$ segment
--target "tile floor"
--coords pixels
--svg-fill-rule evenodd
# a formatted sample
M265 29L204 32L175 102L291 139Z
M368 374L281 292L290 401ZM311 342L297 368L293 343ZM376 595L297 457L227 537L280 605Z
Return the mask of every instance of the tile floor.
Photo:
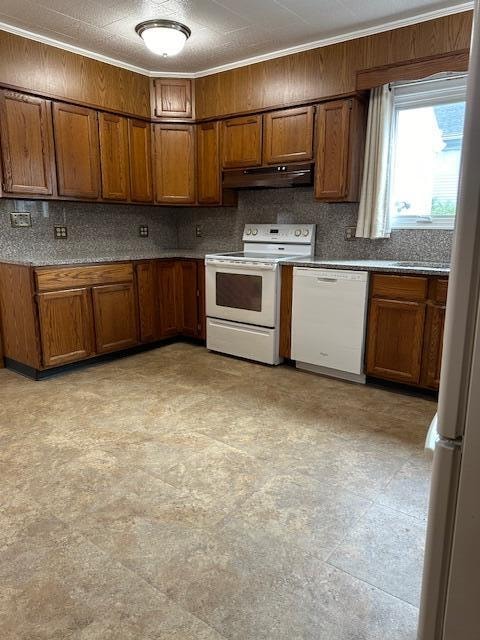
M204 348L179 344L35 383L6 370L0 370L0 637L4 640L234 640L411 640L415 638L431 459L423 451L424 434L435 409L434 401L318 377L285 367L269 368L208 353Z

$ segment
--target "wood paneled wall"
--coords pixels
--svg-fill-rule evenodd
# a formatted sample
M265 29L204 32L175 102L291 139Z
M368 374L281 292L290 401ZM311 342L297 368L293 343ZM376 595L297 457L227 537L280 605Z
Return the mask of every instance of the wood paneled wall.
M356 74L361 70L426 58L469 49L472 21L472 11L458 14L346 42L283 57L196 79L195 83L196 103L196 117L200 119L285 106L354 92L356 88Z
M150 97L150 83L148 77L57 48L2 31L0 31L0 84L21 88L47 96L144 117L151 117Z

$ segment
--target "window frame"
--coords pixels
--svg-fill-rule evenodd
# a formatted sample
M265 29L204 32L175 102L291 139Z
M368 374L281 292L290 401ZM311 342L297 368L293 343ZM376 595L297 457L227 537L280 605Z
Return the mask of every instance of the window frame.
M401 216L393 213L392 193L394 181L395 163L395 145L397 137L399 113L404 110L430 106L451 104L461 102L466 102L466 94L467 74L458 74L449 73L437 75L425 80L392 84L394 107L390 140L390 153L388 177L389 183L388 188L389 192L388 203L391 229L406 229L410 230L419 229L433 229L454 230L456 216L443 216L439 218L433 218L428 214L421 216Z

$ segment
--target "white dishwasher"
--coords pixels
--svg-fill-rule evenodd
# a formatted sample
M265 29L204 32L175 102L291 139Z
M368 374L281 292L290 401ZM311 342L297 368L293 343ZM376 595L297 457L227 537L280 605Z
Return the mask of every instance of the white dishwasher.
M366 322L368 283L368 273L355 271L294 267L293 283L292 340L291 356L299 368L359 382L365 382L364 368L363 364Z

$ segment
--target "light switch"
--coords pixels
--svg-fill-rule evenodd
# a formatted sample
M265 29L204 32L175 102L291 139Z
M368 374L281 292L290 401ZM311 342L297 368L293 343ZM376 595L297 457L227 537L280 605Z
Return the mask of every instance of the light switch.
M28 227L32 227L31 214L29 213L21 213L15 212L10 214L11 226L15 228Z

